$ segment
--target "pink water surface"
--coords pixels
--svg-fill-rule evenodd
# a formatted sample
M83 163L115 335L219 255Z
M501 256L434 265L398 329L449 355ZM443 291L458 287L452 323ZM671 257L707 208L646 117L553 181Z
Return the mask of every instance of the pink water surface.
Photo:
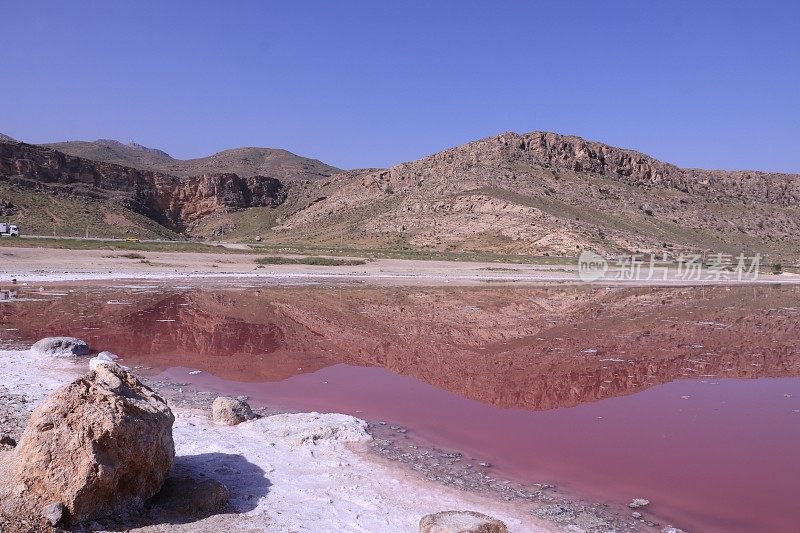
M443 289L433 288L273 287L217 290L121 287L113 290L66 289L57 295L23 290L19 301L0 304L0 342L23 346L47 335L72 335L86 339L94 348L113 351L152 377L162 375L223 393L250 396L254 402L294 409L344 413L405 426L413 437L487 461L498 474L518 481L553 483L565 490L620 506L639 496L653 501L644 513L691 531L800 531L800 336L800 291L796 288L645 288L608 290L596 287Z
M273 383L244 383L221 380L209 374L189 375L186 368L173 368L164 372L168 377L223 393L250 396L255 402L307 410L342 412L368 418L385 420L410 427L414 434L435 445L452 448L490 462L498 473L522 481L552 482L591 497L622 504L638 496L653 500L648 513L693 531L797 531L800 517L797 495L800 488L800 412L800 378L707 381L682 380L654 387L638 394L614 398L570 408L533 412L513 408L501 409L467 399L382 369L338 365Z

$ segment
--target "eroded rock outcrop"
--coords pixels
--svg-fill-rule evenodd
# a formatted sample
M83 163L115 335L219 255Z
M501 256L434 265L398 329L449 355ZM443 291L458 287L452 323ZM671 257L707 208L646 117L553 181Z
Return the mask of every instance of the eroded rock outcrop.
M445 188L460 187L456 177L463 176L473 187L502 185L503 178L511 178L521 170L548 169L606 176L614 180L646 190L653 187L662 187L716 200L773 204L793 206L800 202L800 175L794 174L751 171L724 171L681 168L633 150L616 147L574 136L547 132L533 132L522 134L509 132L446 150L417 161L400 164L373 174L378 181L385 180L395 190L422 182L437 182Z
M606 256L626 252L676 256L708 249L737 255L743 245L787 262L800 253L800 224L795 212L800 202L800 174L748 171L724 171L681 168L638 152L572 136L546 132L517 133L509 132L448 149L424 158L387 168L342 171L312 162L297 164L289 153L266 153L249 149L234 150L185 166L167 156L114 142L115 156L104 157L110 142L89 143L73 153L98 157L97 161L71 156L41 146L0 142L0 179L49 194L64 194L106 200L147 217L175 232L217 237L234 229L246 234L225 213L249 208L282 206L280 212L254 214L253 232L304 241L314 235L314 243L337 242L344 238L371 245L406 243L411 246L444 251L467 250L529 255L574 255L587 248ZM143 157L149 161L141 170L103 161L117 161L135 166ZM329 229L347 227L347 233Z
M16 449L12 470L13 493L21 509L45 511L52 517L59 503L63 506L63 522L74 524L139 507L162 487L175 455L172 434L173 414L164 400L137 380L135 376L113 363L107 363L56 391L35 409Z
M18 186L51 193L114 201L177 232L184 232L196 222L211 214L232 210L279 205L285 197L284 185L280 180L267 176L252 176L244 178L232 173L212 173L191 177L180 177L71 156L48 148L21 143L0 143L0 178Z
M278 220L277 231L316 232L330 224L346 222L351 238L385 241L400 237L409 245L444 251L477 250L532 255L575 255L586 248L607 256L626 251L676 256L681 252L695 252L708 248L711 242L688 236L688 227L715 235L714 250L738 255L745 236L757 239L759 245L747 245L766 253L780 244L781 256L797 257L799 225L793 211L800 202L800 174L684 169L641 153L575 137L546 132L524 134L506 133L473 142L386 169L370 169L338 174L319 184L316 191L304 198L304 205Z

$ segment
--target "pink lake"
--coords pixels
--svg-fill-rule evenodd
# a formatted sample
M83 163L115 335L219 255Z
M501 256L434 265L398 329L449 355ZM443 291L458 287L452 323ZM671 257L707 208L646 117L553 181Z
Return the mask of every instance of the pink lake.
M342 412L402 425L417 439L487 460L498 475L525 482L548 482L593 499L621 505L638 496L652 500L646 513L690 531L797 531L800 519L796 496L800 490L800 327L800 295L795 288L658 288L616 289L567 287L549 288L426 288L266 287L253 288L183 289L121 287L107 290L79 288L0 305L0 337L5 345L22 345L47 335L75 335L124 357L125 364L150 366L153 373L222 393L250 396L253 402L292 409Z

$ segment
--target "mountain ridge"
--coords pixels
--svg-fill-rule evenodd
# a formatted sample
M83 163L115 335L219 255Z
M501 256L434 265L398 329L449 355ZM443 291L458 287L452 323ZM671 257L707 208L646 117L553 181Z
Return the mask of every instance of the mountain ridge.
M221 173L234 173L244 178L259 175L263 175L283 180L312 180L325 178L341 170L316 159L306 158L283 149L251 147L243 147L227 149L204 157L182 160L173 157L163 150L147 147L134 142L124 143L111 139L99 139L95 141L68 141L41 145L77 157L184 177L206 174Z
M269 193L250 202L250 189L264 184L233 174L202 173L192 178L153 171L126 191L149 191L155 182L161 203L143 203L163 210L155 220L187 235L209 237L223 233L230 239L248 239L258 235L268 242L293 242L326 245L344 242L359 246L448 251L484 251L531 255L575 255L582 248L607 254L633 252L676 255L689 250L743 251L759 250L783 257L800 255L800 174L747 171L711 171L682 168L635 151L549 132L506 133L468 143L385 169L361 169L342 171L312 180L270 178ZM77 162L55 150L23 144L6 144L5 179L34 186L53 173L51 160L64 161L56 166L77 195L93 192L81 175L128 175L131 167L106 167L106 163L77 158Z
M282 202L284 185L279 179L263 176L241 177L233 173L205 174L192 177L181 177L72 156L49 148L23 143L0 142L0 182L19 188L56 196L64 195L116 204L151 219L169 230L180 233L190 232L192 224L214 212L260 206L275 206Z
M523 134L507 133L475 141L387 169L358 173L349 177L336 176L320 185L322 199L280 221L276 229L297 231L324 242L333 238L317 228L329 225L349 227L351 236L390 235L409 246L449 250L486 249L528 254L562 254L570 250L593 248L609 254L626 250L652 253L685 249L724 249L759 247L766 243L789 241L793 253L797 248L797 208L800 195L800 175L741 171L704 171L684 169L631 150L621 149L576 137L544 132ZM358 210L370 214L354 217L349 214Z

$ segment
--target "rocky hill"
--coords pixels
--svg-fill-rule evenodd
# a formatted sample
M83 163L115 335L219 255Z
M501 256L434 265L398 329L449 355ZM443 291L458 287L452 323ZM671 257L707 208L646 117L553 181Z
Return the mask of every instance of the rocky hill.
M66 154L97 161L117 164L147 170L154 170L160 165L170 164L175 161L170 155L163 151L157 149L149 148L133 142L125 144L115 140L105 139L99 139L95 141L70 141L42 145Z
M208 174L192 177L179 177L71 156L48 148L22 143L0 142L0 181L3 185L53 196L63 196L102 201L107 205L114 204L146 217L168 229L180 233L190 233L193 225L204 217L231 209L276 206L282 202L285 195L283 182L275 178L262 176L241 177L233 173Z
M51 149L18 143L0 144L0 181L33 190L58 190L70 196L113 198L116 202L168 228L188 235L213 236L224 230L227 238L247 239L259 234L266 241L330 245L344 241L359 246L448 251L483 251L533 255L574 255L587 248L601 253L640 252L672 255L699 251L763 253L786 262L796 262L800 251L800 175L746 171L712 171L680 168L631 150L621 149L575 137L542 132L524 134L504 133L386 169L351 170L320 179L285 178L279 171L267 176L199 171L193 178L162 171L143 170L65 155ZM124 153L167 165L168 154L136 146L124 146ZM120 145L107 144L109 149L121 150Z
M536 132L523 135L507 133L444 151L417 161L401 164L388 169L338 175L319 185L319 200L281 220L277 229L302 233L319 240L331 239L321 227L347 227L352 240L391 239L417 248L489 250L530 254L574 254L577 249L591 248L605 254L626 250L648 252L713 249L719 251L768 250L798 251L800 180L798 175L754 172L734 172L682 169L639 153L569 136Z
M125 144L115 140L100 139L95 141L71 141L47 144L45 146L73 156L184 177L206 174L233 173L245 178L258 175L273 177L282 181L301 180L314 180L328 177L341 170L316 160L305 158L281 149L244 147L227 150L206 157L187 160L175 159L165 152L157 149L149 148L133 142Z

